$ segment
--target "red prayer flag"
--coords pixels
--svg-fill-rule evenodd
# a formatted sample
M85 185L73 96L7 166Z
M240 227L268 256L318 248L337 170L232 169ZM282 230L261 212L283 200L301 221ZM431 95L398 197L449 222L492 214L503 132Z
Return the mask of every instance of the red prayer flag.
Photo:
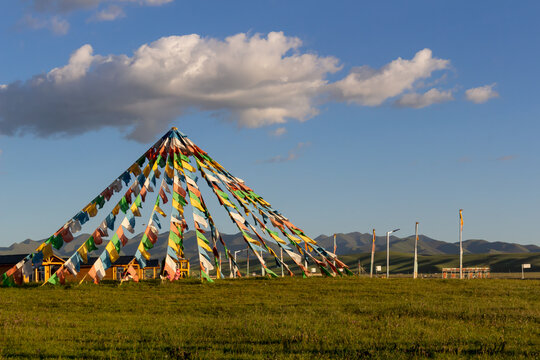
M168 201L168 199L162 187L161 189L160 187L159 194L163 202L163 204L166 204Z

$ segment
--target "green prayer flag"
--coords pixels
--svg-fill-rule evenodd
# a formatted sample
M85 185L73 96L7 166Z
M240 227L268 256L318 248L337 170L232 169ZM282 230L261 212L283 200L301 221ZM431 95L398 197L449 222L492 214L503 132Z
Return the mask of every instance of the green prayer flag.
M142 208L141 203L142 205L142 198L140 194L136 197L135 202L135 203L138 208Z
M143 245L146 250L152 249L154 246L146 234L143 234L143 237L141 241L142 241Z
M189 157L183 154L180 154L180 158L186 162L190 163L189 162Z
M99 209L103 208L103 207L105 203L105 198L101 195L100 195L94 199L93 202L93 203L97 204Z
M15 286L15 284L13 279L11 276L7 276L5 272L3 275L2 273L2 285L4 286L11 287Z
M196 232L197 238L202 240L207 244L209 244L209 242L203 234L198 230L196 230Z
M166 159L165 159L159 155L158 156L158 157L156 161L157 161L160 168L161 168L165 167L166 163Z
M268 268L265 268L265 271L273 277L278 277L278 275L273 272L273 271Z
M59 280L57 274L55 273L51 276L50 276L47 282L48 282L54 285L58 285L59 284Z
M125 212L129 209L129 205L125 196L121 198L120 204L120 208L123 213L127 213Z
M170 231L170 237L173 241L175 243L179 245L180 245L182 241L180 237L173 231Z
M146 158L144 155L142 156L136 161L139 166L141 166L145 163L146 159Z
M330 277L332 276L330 272L324 267L323 266L319 266L319 267L324 274L326 276Z
M119 253L121 249L121 243L119 238L117 234L115 232L115 235L111 238L110 242L111 241L115 247L117 252Z
M87 239L86 244L86 245L88 252L90 252L94 250L97 250L97 248L95 244L94 238L95 237L91 236Z
M61 235L60 234L58 235L54 235L49 238L46 242L51 244L55 249L59 249L62 247L63 243L63 239Z
M211 283L215 282L205 273L205 272L201 270L201 274L202 278L201 280L204 279Z

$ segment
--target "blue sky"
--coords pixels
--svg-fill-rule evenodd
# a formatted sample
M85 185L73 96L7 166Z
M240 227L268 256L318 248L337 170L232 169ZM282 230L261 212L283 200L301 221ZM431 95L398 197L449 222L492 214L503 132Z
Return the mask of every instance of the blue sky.
M464 237L540 245L540 235L533 231L540 212L538 122L538 85L538 5L534 2L412 2L224 1L185 2L179 1L28 0L0 4L0 214L0 247L24 240L47 238L122 172L165 131L174 125L311 235L376 229L379 234L400 226L400 235L412 235L417 220L423 234L446 241L458 241L458 208L464 208ZM221 231L235 231L223 217Z

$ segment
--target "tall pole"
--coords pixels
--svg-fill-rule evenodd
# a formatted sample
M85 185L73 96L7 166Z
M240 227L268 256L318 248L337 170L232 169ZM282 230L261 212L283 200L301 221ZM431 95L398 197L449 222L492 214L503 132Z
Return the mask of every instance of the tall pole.
M389 277L389 238L390 232L387 232L386 235L386 248L387 262L386 266L387 274L387 280Z
M249 277L249 248L246 249L247 257L247 277Z
M264 278L265 275L265 272L264 267L262 262L261 265L261 274ZM261 258L263 257L263 253L262 250L260 252Z
M375 233L375 229L373 229L373 236L371 254L371 259L370 274L370 278L372 278L373 274L374 263L375 245L376 236Z
M283 258L283 248L280 247L280 252L281 268L281 277L284 277L284 273Z
M418 275L418 257L417 259L418 254L417 250L418 246L418 228L419 224L420 223L416 222L415 227L415 242L414 257L414 261L413 278L416 279Z
M231 278L235 277L233 276L232 263L232 262L230 257L228 258L229 262L230 274L230 278ZM236 263L236 258L235 261Z
M462 213L463 209L460 209L459 211L460 225L459 239L460 249L460 279L463 279L463 253L462 240L463 220Z
M397 229L390 231L386 233L386 238L387 236L386 243L387 261L387 267L386 265L387 271L387 278L389 278L389 235L392 233L399 231L401 229Z
M337 250L336 241L336 235L335 232L333 237L334 243L334 248L333 252L335 255ZM335 259L334 257L333 263L334 267L336 264Z
M237 263L237 251L235 251L234 254L234 259L236 265ZM235 279L237 275L235 271L234 276Z

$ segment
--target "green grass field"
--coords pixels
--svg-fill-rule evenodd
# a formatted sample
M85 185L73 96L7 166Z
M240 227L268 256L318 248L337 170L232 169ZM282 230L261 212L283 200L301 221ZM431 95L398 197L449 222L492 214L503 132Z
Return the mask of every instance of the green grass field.
M438 358L474 357L489 358L540 358L540 280L453 280L369 279L353 277L343 279L309 278L221 280L213 284L202 284L194 280L161 284L157 282L118 284L84 284L78 287L42 287L0 288L0 358L104 358L249 359L332 359L433 357Z

